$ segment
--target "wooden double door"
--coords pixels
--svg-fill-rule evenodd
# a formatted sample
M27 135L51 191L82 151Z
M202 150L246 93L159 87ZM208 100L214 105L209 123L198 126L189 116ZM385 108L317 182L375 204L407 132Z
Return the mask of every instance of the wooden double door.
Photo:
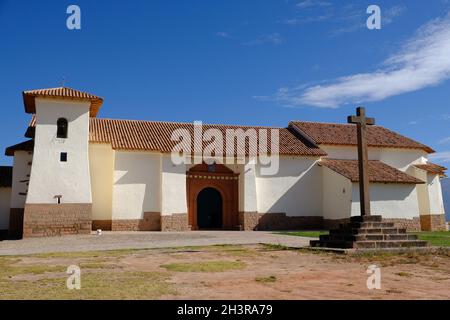
M192 230L235 230L239 224L239 196L238 192L239 178L239 174L237 174L223 165L217 164L212 165L200 164L190 169L187 173L187 194L189 222Z

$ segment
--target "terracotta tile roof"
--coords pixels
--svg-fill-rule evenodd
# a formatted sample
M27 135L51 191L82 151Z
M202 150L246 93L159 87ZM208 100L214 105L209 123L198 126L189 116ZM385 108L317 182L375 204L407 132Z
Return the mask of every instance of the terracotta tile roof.
M90 113L90 117L96 117L101 106L103 102L102 98L89 93L84 92L76 90L71 88L65 87L60 87L54 88L43 89L24 91L22 95L26 112L33 114L36 112L35 103L35 97L63 98L74 100L89 101L91 102Z
M193 138L194 126L192 123L158 122L148 121L90 118L90 142L103 143L110 143L113 149L120 150L159 151L165 153L171 153L177 142L171 141L172 132L177 129L187 129ZM203 130L212 129L217 129L225 136L227 129L241 129L245 131L249 129L255 129L257 133L259 129L279 129L279 154L284 155L323 156L327 154L318 147L313 145L291 128L285 128L246 126L219 125L203 124ZM27 137L34 137L33 133L35 125L35 116L30 122L30 126L27 132ZM269 148L271 143L270 134L270 130L267 133L267 144ZM209 142L203 142L203 148L209 144ZM246 144L246 154L248 154L248 144ZM224 145L224 153L227 152ZM239 149L239 154L243 151Z
M172 133L177 129L186 129L193 138L194 125L189 123L161 122L126 120L103 119L91 118L90 127L90 142L103 142L112 144L113 149L126 150L147 150L160 151L164 153L168 153L172 151L177 142L171 141ZM257 133L259 129L279 129L279 153L283 155L321 156L326 154L319 148L312 146L293 130L286 128L276 128L241 126L216 125L203 124L203 130L212 129L216 129L220 131L225 139L226 129L241 129L245 131L249 129L255 129ZM270 130L267 133L268 139L267 144L270 149ZM207 146L210 142L203 142L203 148ZM246 154L248 154L248 144L246 144ZM225 145L223 151L226 152ZM239 154L243 151L239 149Z
M445 172L447 169L448 168L432 163L428 162L427 164L419 164L413 165L418 168L426 171L432 174L438 174L442 176L445 176Z
M13 168L9 166L0 166L0 187L5 188L10 188L12 185L12 176Z
M393 183L416 184L422 184L424 182L409 175L380 161L372 160L374 161L369 161L369 181L373 183ZM353 182L359 182L358 161L356 160L322 159L319 163L347 178Z
M349 124L340 124L296 121L291 121L289 125L298 128L303 133L313 140L316 144L333 145L346 145L353 146L357 145L356 126ZM431 148L383 127L379 126L370 126L368 129L368 144L370 147L391 148L421 149L429 153L434 153L435 151Z
M33 151L34 149L34 140L29 140L6 148L5 155L8 156L14 156L14 153L17 151Z

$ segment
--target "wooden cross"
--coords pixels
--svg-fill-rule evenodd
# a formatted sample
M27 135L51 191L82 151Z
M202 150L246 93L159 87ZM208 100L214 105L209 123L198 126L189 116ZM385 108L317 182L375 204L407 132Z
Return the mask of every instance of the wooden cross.
M369 183L368 167L369 167L368 157L367 136L367 126L375 124L375 118L366 118L365 108L361 107L356 108L357 116L348 116L348 123L357 125L358 154L359 179L360 199L361 216L371 216L370 206Z

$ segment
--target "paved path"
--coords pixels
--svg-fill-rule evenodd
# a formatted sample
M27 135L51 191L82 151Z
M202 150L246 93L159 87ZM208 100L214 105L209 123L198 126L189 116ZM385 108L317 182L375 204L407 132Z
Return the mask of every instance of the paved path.
M131 249L164 248L190 246L201 246L225 244L269 244L289 246L298 248L308 246L310 238L274 234L270 232L217 231L196 231L194 232L104 232L100 237L94 234L90 235L66 236L62 237L42 238L35 238L13 241L0 241L0 255L19 255L45 253L93 251L104 250Z

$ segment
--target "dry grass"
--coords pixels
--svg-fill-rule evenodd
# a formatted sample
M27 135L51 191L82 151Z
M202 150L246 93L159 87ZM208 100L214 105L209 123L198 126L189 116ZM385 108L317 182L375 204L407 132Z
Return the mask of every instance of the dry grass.
M176 263L161 265L161 267L166 269L170 271L179 272L223 272L231 270L242 269L246 267L245 263L238 261L210 261L206 262L186 263Z

